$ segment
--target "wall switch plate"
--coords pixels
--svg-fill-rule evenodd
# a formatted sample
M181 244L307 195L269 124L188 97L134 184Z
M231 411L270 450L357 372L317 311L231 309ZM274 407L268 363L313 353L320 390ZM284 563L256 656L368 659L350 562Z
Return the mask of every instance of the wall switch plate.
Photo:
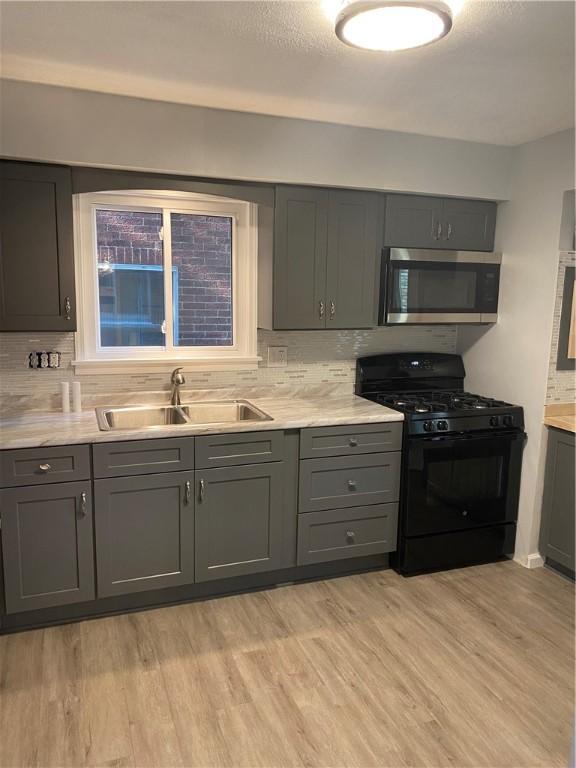
M288 362L287 347L283 346L274 346L276 347L268 346L268 367L286 367Z

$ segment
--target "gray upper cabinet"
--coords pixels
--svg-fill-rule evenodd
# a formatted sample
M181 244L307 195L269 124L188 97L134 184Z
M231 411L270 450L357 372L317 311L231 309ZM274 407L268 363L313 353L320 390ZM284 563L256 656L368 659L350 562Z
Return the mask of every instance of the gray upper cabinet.
M331 191L329 198L327 278L326 283L326 328L340 329L370 327L377 325L379 259L382 243L381 198L376 194L342 191Z
M575 435L561 430L549 429L542 513L542 519L540 539L540 552L551 565L558 565L574 574L575 567Z
M68 168L0 161L0 331L74 331L76 327L73 246L71 177Z
M7 489L0 492L1 534L4 570L6 612L10 613L45 608L86 601L94 599L93 535L91 483L86 481Z
M274 232L274 327L278 329L316 329L325 327L325 294L327 247L328 191L310 188L277 187L276 194Z
M376 194L351 191L307 188L277 187L276 194L274 236L274 329L362 328L377 325L377 293L379 258L382 242L381 197Z
M98 597L104 597L193 583L194 579L194 474L190 471L95 480L95 512L97 583Z
M497 206L495 202L461 199L445 199L443 211L442 241L448 249L462 250L492 251L494 242Z
M196 471L196 581L199 582L269 571L283 566L284 560L283 525L283 483L284 471L282 462L245 466L229 467Z
M497 208L496 202L408 195L389 195L386 199L386 207L384 231L385 246L394 247L483 251L493 250Z
M398 195L391 195L386 198L386 208L384 230L384 245L394 247L419 248L438 248L445 247L440 239L441 233L443 206L443 199L426 196Z

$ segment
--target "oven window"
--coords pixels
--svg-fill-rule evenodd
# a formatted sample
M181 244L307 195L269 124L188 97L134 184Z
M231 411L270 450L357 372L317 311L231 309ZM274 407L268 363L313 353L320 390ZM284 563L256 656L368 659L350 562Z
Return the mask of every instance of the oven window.
M414 442L409 449L406 508L406 535L413 535L449 531L504 522L508 520L511 511L509 503L510 458L513 444L507 438L464 439L446 441L424 440Z
M440 264L429 264L417 266L413 264L409 266L393 266L391 294L391 311L396 312L471 311L476 310L477 282L477 271L469 265L447 266Z

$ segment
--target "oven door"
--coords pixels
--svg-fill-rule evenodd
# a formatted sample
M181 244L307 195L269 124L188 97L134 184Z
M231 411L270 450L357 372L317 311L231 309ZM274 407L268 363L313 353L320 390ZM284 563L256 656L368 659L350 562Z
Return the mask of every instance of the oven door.
M405 468L402 530L406 537L459 530L516 521L519 494L522 450L526 434L519 432L489 433L444 437L414 438L408 441L408 455Z
M470 323L493 322L497 319L498 295L500 269L499 254L391 249L382 272L386 275L383 295L386 295L386 324L437 323Z

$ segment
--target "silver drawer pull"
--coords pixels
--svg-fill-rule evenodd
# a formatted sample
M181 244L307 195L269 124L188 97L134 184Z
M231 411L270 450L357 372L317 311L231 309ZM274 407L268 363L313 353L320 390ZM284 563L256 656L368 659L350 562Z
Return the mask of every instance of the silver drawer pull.
M64 306L65 318L68 321L72 320L71 319L71 300L69 296L65 297L65 302Z
M186 481L185 484L185 489L184 500L186 504L190 504L191 494L191 485L190 481Z
M48 463L44 463L39 465L39 470L46 473L47 471L48 473L51 469L51 465Z
M205 498L205 482L202 478L199 482L199 502L203 502Z
M348 483L348 488L350 491L354 491L357 489L356 482L355 480L349 480Z
M325 311L325 305L323 300L319 301L319 317L322 318L324 317Z
M336 302L332 301L330 303L330 317L331 319L334 318L335 314L335 303Z
M355 541L355 532L350 530L346 532L346 540L348 544L353 544Z
M349 441L349 446L352 447L357 447L358 445L358 440L355 438L350 438Z
M87 496L86 492L82 492L80 495L80 513L82 517L85 517L87 513Z

